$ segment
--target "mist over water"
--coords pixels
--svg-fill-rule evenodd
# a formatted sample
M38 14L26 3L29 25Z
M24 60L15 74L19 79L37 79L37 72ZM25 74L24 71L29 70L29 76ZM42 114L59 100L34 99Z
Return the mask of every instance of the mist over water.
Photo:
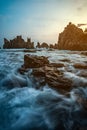
M63 72L65 77L72 79L73 83L73 84L77 85L77 88L72 88L72 90L65 95L62 94L57 91L52 89L46 84L43 88L37 89L35 88L36 84L30 74L32 70L30 70L23 75L21 75L18 71L18 70L23 64L24 53L23 50L0 50L0 130L79 130L77 129L83 127L87 129L87 88L86 83L87 85L87 77L82 77L77 75L83 71L73 67L73 63L82 63L86 62L87 58L87 57L79 54L79 52L72 53L69 51L49 51L45 50L41 51L37 51L36 53L31 53L29 54L38 55L43 55L49 57L49 61L58 63L58 62L62 63L62 61L60 60L67 59L71 61L69 62L64 62L65 66L66 67L60 68Z

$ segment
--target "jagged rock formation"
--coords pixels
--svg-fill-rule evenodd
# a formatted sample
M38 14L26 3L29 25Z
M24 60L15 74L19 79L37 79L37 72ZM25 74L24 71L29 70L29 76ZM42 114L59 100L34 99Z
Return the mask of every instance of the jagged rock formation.
M48 59L48 57L43 56L39 56L26 54L25 56L24 54L24 65L22 65L22 66L19 70L20 73L23 74L25 74L23 73L30 69L32 69L31 77L32 75L34 79L34 81L38 84L35 87L39 88L44 85L47 84L51 87L55 89L57 89L64 92L65 91L67 91L71 89L72 87L72 81L67 78L64 77L62 71L61 72L58 68L64 67L64 64L60 63L50 63Z
M75 25L70 22L67 26L67 28L66 26L63 32L59 34L58 45L58 49L65 50L87 50L87 33L86 29L83 33L83 30L79 28Z
M30 38L27 38L27 42L25 42L23 38L21 37L23 36L18 36L12 40L8 41L5 37L4 39L4 43L3 47L4 49L7 48L7 49L14 48L25 48L29 49L34 48L34 43L33 41L32 43Z
M48 44L44 42L43 42L41 45L38 41L36 47L39 48L49 48L49 45Z

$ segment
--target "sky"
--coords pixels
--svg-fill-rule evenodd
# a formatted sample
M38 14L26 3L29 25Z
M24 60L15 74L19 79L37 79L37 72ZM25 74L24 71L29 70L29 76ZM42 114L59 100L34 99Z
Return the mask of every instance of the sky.
M74 23L75 24L83 23L87 23L87 0L0 0L0 45L3 44L3 38L12 39L18 35L22 35L22 36L26 41L27 37L31 37L32 41L37 42L43 42L52 43L57 43L59 33L63 31L64 27L70 22Z

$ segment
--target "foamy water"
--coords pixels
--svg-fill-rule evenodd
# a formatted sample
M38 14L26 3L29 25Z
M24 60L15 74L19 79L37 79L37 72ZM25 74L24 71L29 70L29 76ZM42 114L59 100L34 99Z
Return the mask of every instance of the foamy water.
M31 70L23 75L22 75L18 72L18 68L20 68L23 63L23 58L25 53L21 50L0 50L0 130L76 130L79 128L84 127L84 130L87 128L87 107L84 102L80 102L85 100L87 104L87 77L83 77L78 75L79 73L87 71L85 68L85 70L75 69L73 66L74 63L84 63L87 61L87 57L79 54L80 52L60 51L55 50L53 51L49 51L45 50L41 51L37 51L36 53L31 53L29 54L37 55L42 56L40 55L47 56L50 62L62 63L66 66L62 68L60 68L64 74L64 76L72 80L73 82L77 87L78 88L73 88L70 92L66 93L69 95L63 95L59 93L59 92L52 89L47 85L44 86L43 89L38 89L38 91L35 87L36 84L30 76ZM64 58L69 60L69 62L63 62Z

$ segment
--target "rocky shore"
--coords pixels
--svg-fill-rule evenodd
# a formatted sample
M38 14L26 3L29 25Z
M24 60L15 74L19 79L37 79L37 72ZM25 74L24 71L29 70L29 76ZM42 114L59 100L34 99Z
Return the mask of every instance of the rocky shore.
M67 72L71 72L73 71L69 69L69 67L64 63L70 63L72 62L68 59L60 60L63 62L61 63L62 62L56 63L52 63L50 62L48 57L43 56L31 55L28 54L24 55L24 64L19 70L20 73L23 74L27 71L30 71L28 70L32 69L32 71L30 75L31 75L32 78L33 76L33 81L35 81L36 87L36 88L40 88L47 84L50 87L64 93L67 92L68 92L74 88L80 87L76 84L78 83L74 83L72 78L70 78L66 76L65 75L64 70L63 72L63 68L67 70ZM86 73L84 73L84 70L87 70L87 63L73 63L73 68L79 70L77 69L83 70L83 72L79 73L78 76L86 77L87 75ZM83 84L81 80L81 85L86 86L87 84L87 82L86 82Z

